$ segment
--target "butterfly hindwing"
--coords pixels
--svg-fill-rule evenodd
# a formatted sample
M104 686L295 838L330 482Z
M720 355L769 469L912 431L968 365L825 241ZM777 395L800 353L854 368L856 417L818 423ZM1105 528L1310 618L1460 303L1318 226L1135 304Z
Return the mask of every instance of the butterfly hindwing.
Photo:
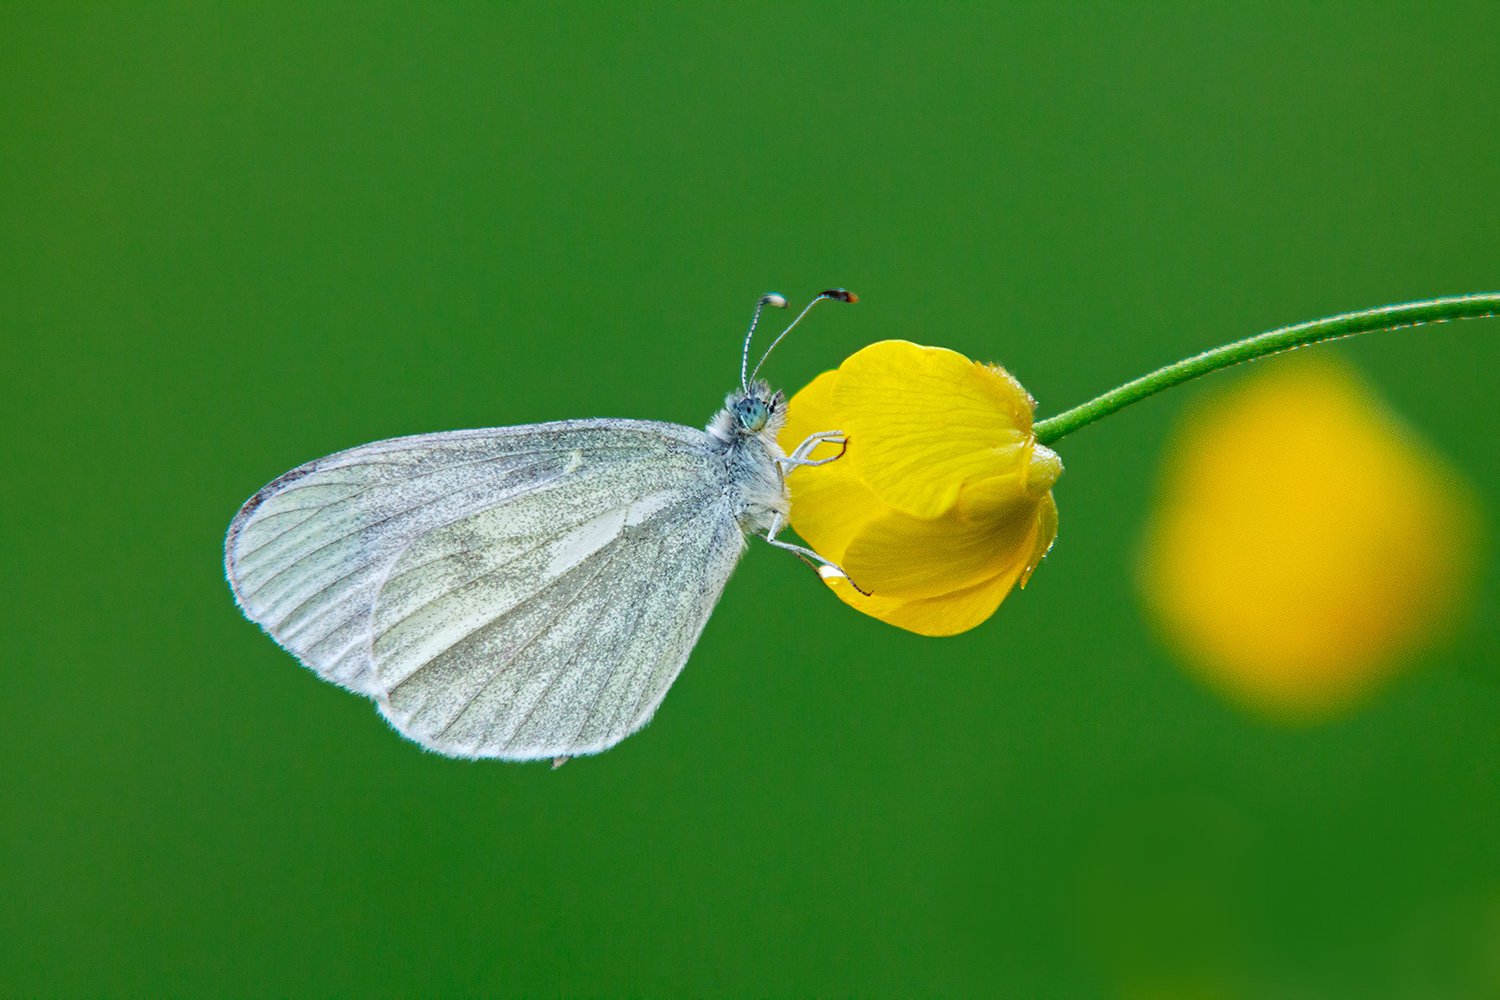
M499 506L416 543L398 561L376 604L373 633L373 659L382 713L407 736L450 755L532 759L592 753L609 747L645 724L685 662L743 548L743 535L713 498L647 496L563 531L528 531L524 511ZM461 575L452 573L453 562L467 566ZM449 534L467 536L459 544Z

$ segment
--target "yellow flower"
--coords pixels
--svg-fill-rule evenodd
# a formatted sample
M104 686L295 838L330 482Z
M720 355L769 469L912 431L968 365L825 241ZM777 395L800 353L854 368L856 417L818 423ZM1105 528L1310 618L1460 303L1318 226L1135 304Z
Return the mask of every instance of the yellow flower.
M1057 454L1036 442L1032 429L1034 402L1015 379L999 367L975 363L954 351L885 340L858 351L834 371L823 373L793 398L779 442L789 451L811 434L838 429L847 436L846 454L827 465L797 469L790 476L792 526L820 555L840 565L867 597L839 578L826 581L842 600L859 610L894 625L926 635L952 635L972 628L991 616L1013 586L1024 583L1051 546L1057 532L1057 509L1049 491L1063 469ZM837 454L837 446L822 445L812 458Z
M1453 619L1475 566L1477 513L1470 491L1455 471L1426 447L1340 365L1300 359L1257 373L1187 417L1162 478L1159 506L1147 538L1141 577L1145 598L1192 669L1235 700L1276 716L1307 719L1334 713L1377 687L1412 652Z

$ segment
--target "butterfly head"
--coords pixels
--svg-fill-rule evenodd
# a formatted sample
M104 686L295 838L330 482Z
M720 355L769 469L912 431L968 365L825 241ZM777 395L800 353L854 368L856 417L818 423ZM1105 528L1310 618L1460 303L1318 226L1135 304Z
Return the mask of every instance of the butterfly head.
M779 392L772 392L766 383L758 382L747 392L734 394L730 403L737 428L741 433L752 434L761 432L776 415L784 413L784 396Z
M760 435L774 436L784 422L786 406L784 394L773 390L764 381L756 381L746 389L734 391L726 398L725 405L710 427L710 432L725 441Z

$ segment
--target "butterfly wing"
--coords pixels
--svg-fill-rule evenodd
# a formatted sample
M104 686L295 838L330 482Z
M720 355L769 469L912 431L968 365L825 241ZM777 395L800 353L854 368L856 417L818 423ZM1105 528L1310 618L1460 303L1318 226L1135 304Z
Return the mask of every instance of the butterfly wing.
M632 421L573 421L403 438L367 445L301 466L265 487L240 510L226 540L226 570L242 610L304 663L328 679L373 698L398 730L425 746L451 755L527 759L601 751L644 725L683 665L745 544L726 498L724 464L705 433L676 425Z

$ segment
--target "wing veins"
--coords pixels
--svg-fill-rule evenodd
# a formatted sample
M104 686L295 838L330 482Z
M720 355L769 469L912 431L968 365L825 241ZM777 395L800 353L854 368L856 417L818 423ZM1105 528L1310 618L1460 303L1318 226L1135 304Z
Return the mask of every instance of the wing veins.
M372 645L402 623L441 600L483 579L493 576L506 567L556 541L556 537L544 539L536 544L512 555L503 562L460 583L418 605L382 629L379 634L372 634ZM388 576L379 587L382 592L394 581L427 566L452 558L460 553L449 553L402 570L400 574ZM622 538L628 527L638 527L648 525L663 517L672 508L666 508L655 512L644 520L633 526L622 525L620 534L610 540L609 545ZM634 502L603 510L595 517L600 517L623 510L628 512ZM459 518L444 527L450 526L463 518ZM413 540L413 545L425 534ZM431 531L443 530L440 526Z
M389 582L461 553L448 553L403 570L401 574L394 576L389 575L405 551L432 533L443 530L471 517L502 507L507 503L528 497L559 477L555 476L538 482L532 489L512 495L500 503L465 512L414 537L408 545L393 556L385 575L376 590L376 601ZM430 599L392 623L377 636L372 634L370 642L371 646L393 628L439 600L487 576L548 543L544 542L518 553L492 569L471 578L445 592ZM277 622L277 628L330 589L370 567L359 566L321 588L300 603ZM363 612L358 610L342 619L332 628L325 632L323 639L362 613L373 613L373 606ZM300 626L283 637L288 640L299 634L304 626Z
M624 656L619 656L609 665L609 672L585 715L584 719L573 736L570 742L576 744L586 730L615 675ZM643 599L638 602L636 615L627 634L633 637L644 618L650 601ZM648 593L650 597L654 597L662 584L664 576L654 573ZM617 705L615 716L608 732L612 732L620 711ZM655 552L656 562L661 556L661 544L657 545ZM626 646L627 652L630 645L628 641Z
M516 553L508 559L492 568L469 579L425 601L382 629L378 634L372 632L371 641L372 646L393 629L429 607L478 581L491 576L520 559L535 552L551 543L555 539L547 538L524 550ZM421 564L426 566L447 558L451 558L451 554ZM381 592L385 589L396 576L389 576L381 587ZM419 568L414 566L411 570L403 571L402 576ZM467 634L454 642L463 642Z
M470 640L479 634L491 628L516 611L532 603L541 596L542 591L535 591L499 613L494 617L482 622L474 628L437 650L420 664L410 673L388 688L388 692L394 692L414 678L456 647ZM498 673L512 666L516 654L532 640L528 639L522 646L501 661L503 665ZM594 553L595 557L606 549L613 548L624 534L621 534ZM558 577L560 581L570 574L566 573ZM555 618L548 622L548 625L555 624ZM595 578L591 575L590 582Z
M315 517L325 509L352 497L357 494L351 493L340 498L321 504L310 504L305 506L284 508L270 513L261 515L257 520L257 527L263 527L265 522L290 515L308 512L303 518L287 528L281 529L272 541L289 531L293 530ZM264 544L245 554L251 555L263 548Z
M502 460L558 455L577 450L582 450L580 446L560 445L546 448L535 448L523 451L509 451L491 455L482 458L446 463L441 466L442 470L452 469ZM327 471L335 471L382 466L396 468L410 463L371 460L327 465ZM592 454L628 452L637 453L643 450L635 446L603 445L590 445L587 450ZM418 472L410 476L365 485L366 489L395 484L428 474L427 472ZM348 482L334 482L326 485L356 485ZM324 483L308 484L299 479L297 483L303 485L325 485ZM337 455L319 461L333 462ZM321 468L312 470L311 475L325 470ZM399 442L404 439L392 439Z
M511 669L522 653L538 638L558 623L569 609L573 607L600 575L613 564L616 552L612 552L601 564L555 612L503 661L501 666L466 701L457 714L439 731L440 735L446 733L465 711L497 680ZM519 733L559 677L568 672L566 666L557 671L544 688L542 695L513 732ZM625 537L623 533L610 542L609 547L613 547ZM498 615L491 623L500 619Z
M355 535L432 504L432 499L427 499L400 510L396 511L347 531L312 549L305 551L295 559L265 579L255 585L258 590L266 587L272 582L310 557L332 545L340 543ZM540 481L535 487L516 494L506 500L513 500L537 492L541 487L556 481L560 476L554 476ZM469 516L491 507L480 506L455 519L460 520L465 516ZM425 536L429 532L425 531L412 540Z
M640 718L644 710L643 706L650 697L654 686L653 682L665 661L659 658L653 666L647 679L636 699L630 715L631 720ZM723 523L719 523L717 533L712 536L699 555L700 559L706 562L722 542L724 527ZM611 729L617 724L622 706L617 706L615 716L611 723ZM677 665L679 669L686 664L686 656ZM728 582L726 577L720 589ZM690 651L696 640L688 646Z
M298 524L283 530L253 549L239 554L236 561L246 559L282 538L290 531L318 515L376 489L399 485L453 470L497 461L501 458L517 457L509 455L503 455L468 461L445 464L437 468L413 473L407 476L378 483L369 483L352 493L318 506L314 514ZM306 483L306 477L302 477L280 495L287 495L294 492L301 486L339 485L332 483ZM431 502L427 501L397 513L405 513ZM350 532L331 541L327 545L342 540L355 532ZM370 465L379 464L391 465L395 463L364 463ZM319 550L315 548L304 555L310 555ZM334 468L346 468L349 466L338 466ZM317 469L310 475L316 475ZM377 524L382 522L378 521L372 523ZM531 467L536 467L534 462Z
M437 525L418 535L404 548L391 557L381 583L375 589L375 602L389 582L422 568L452 557L461 553L451 553L431 559L405 570L398 576L388 575L406 550L430 534L450 527L468 518L496 507L490 507L475 511L468 511L442 524ZM491 570L480 574L451 589L432 598L391 624L378 635L371 634L368 644L372 650L375 642L393 628L434 603L495 572ZM301 603L278 622L276 628L330 589L360 572L367 570L370 566L359 566L323 587ZM319 642L362 614L373 614L374 604L367 608L360 609L340 620L320 638ZM496 566L496 571L548 543L544 542L517 554L505 562ZM285 634L284 638L289 640L299 634L305 625ZM518 499L531 494L518 494L510 499ZM348 645L357 643L358 638Z
M565 668L559 670L550 678L539 696L528 709L519 723L512 729L510 739L513 740L520 735L537 710L546 700L559 678L570 671ZM612 552L609 559L564 605L564 610L575 602L606 567L613 564L615 553ZM515 656L511 656L506 662L502 670L497 672L496 677L507 671L514 665ZM549 629L562 616L560 611L548 624ZM578 652L575 648L575 657L569 661L570 667L575 661ZM617 542L626 538L624 531L616 540Z

